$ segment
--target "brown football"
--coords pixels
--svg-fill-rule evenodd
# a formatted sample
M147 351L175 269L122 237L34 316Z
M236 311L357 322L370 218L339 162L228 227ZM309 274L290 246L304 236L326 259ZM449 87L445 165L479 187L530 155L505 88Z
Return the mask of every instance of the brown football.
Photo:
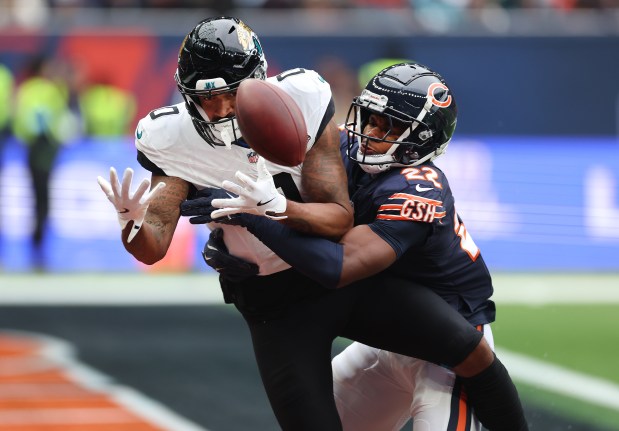
M307 145L307 131L305 121L300 108L290 96L278 87L266 81L257 79L246 79L238 87L236 99L236 117L242 136L249 146L266 159L276 164L288 166L296 166L304 161Z

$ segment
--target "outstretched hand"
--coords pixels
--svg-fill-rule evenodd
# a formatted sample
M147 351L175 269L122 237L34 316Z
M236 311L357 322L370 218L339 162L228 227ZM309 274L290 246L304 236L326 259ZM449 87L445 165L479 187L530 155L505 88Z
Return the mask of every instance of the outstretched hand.
M110 171L110 182L98 175L98 183L108 199L114 206L117 212L118 220L123 231L129 221L133 221L133 226L127 240L129 244L140 230L147 212L148 207L150 203L165 186L163 182L158 183L153 189L149 191L151 183L149 179L143 179L132 196L130 192L133 175L133 171L130 167L124 170L122 181L121 185L115 168L111 166Z
M286 198L277 191L272 176L266 166L264 159L260 157L257 163L258 177L255 181L243 172L237 171L235 175L240 184L225 180L221 186L226 190L238 196L233 198L215 199L212 200L212 206L219 209L212 212L211 217L217 221L221 218L227 216L240 213L250 213L268 217L275 220L279 220L287 218L287 216L277 216L273 214L283 214L286 210Z
M228 250L223 240L224 231L220 228L216 228L211 233L202 253L205 263L217 271L225 278L234 282L240 282L259 273L259 267L255 264L244 260L238 257L229 254Z

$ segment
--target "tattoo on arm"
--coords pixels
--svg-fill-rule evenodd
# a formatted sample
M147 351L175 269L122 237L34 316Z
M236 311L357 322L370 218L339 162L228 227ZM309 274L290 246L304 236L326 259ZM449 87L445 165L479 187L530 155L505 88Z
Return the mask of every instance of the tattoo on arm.
M310 151L304 162L303 169L303 189L311 198L311 202L331 202L339 204L345 208L349 208L349 201L346 176L339 149L339 135L335 124L329 124L320 139Z
M146 220L145 221L151 227L156 240L160 245L167 247L171 241L173 234L180 216L180 203L186 199L189 189L189 185L183 179L172 177L157 177L153 176L153 185L162 181L166 183L166 187L162 189L158 196L151 202Z

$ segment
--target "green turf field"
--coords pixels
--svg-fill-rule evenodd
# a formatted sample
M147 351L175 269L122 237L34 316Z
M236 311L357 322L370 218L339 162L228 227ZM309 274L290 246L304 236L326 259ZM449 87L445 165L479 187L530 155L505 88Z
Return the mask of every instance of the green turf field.
M552 305L521 306L504 304L498 306L497 320L493 325L493 331L498 346L586 373L619 383L619 304Z
M594 304L572 305L558 304L536 305L513 305L503 304L498 307L497 322L492 326L497 347L516 352L590 376L599 378L612 383L619 389L619 304ZM557 413L607 427L612 430L619 430L619 410L581 399L555 391L550 391L530 383L524 383L515 378L523 399L526 403L535 404ZM572 387L579 385L581 390L591 390L592 385L586 382L574 381ZM616 397L618 392L612 392L608 397ZM615 405L619 404L619 399L615 399Z
M516 382L527 410L534 412L546 411L555 417L568 418L567 423L588 424L554 428L539 424L540 416L530 418L536 430L587 431L619 431L619 281L619 274L494 274L497 320L492 326L498 352ZM0 274L0 304L17 306L102 305L182 305L219 304L223 301L216 277L202 274L10 274ZM334 351L341 349L349 342L339 338Z

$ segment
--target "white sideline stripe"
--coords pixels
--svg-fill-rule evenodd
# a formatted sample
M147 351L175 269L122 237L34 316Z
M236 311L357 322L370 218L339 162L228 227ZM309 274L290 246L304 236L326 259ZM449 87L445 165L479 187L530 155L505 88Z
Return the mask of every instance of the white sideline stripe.
M4 330L1 332L38 339L45 344L44 356L60 367L62 371L74 381L95 392L104 394L129 411L156 426L171 431L210 431L180 416L165 406L128 387L120 385L108 376L78 361L73 346L61 339L50 336L23 331ZM26 385L14 385L17 386L28 386Z
M492 276L495 289L493 298L497 304L517 304L532 305L555 304L619 304L619 273L499 273Z
M224 304L217 276L200 273L174 274L118 273L111 274L80 273L78 274L0 274L0 305L189 305Z
M0 305L191 305L224 304L217 276L207 273L158 274L138 273L121 273L107 274L89 273L67 274L22 274L0 273ZM532 305L555 304L619 304L619 273L576 273L572 274L526 273L497 273L492 276L495 289L493 298L497 304L525 304Z
M119 404L125 406L130 411L139 415L155 424L171 431L208 431L208 430L195 424L171 411L165 406L145 396L139 392L129 387L119 385L115 383L106 375L76 360L73 354L66 356L66 365L67 373L73 377L73 379L80 382L91 389L106 393L108 395ZM63 343L61 340L55 339L56 342ZM68 342L64 344L69 348Z
M146 305L157 304L182 305L223 304L217 276L209 274L143 274L130 273L126 274L0 274L0 305ZM499 304L528 304L532 305L568 303L585 304L619 304L619 274L595 274L499 273L493 275L495 290L494 300ZM619 386L608 382L502 349L496 349L514 379L582 400L619 410ZM187 422L157 403L128 388L114 386L114 394L117 401L152 418L163 417L156 421L163 423L173 422L170 428L176 431L206 431ZM108 378L74 361L71 373L77 376L83 374L82 383L90 382L94 387L109 386ZM175 420L181 421L182 426L175 424Z
M580 400L619 411L619 385L610 382L605 380L580 373L552 364L500 348L496 348L497 355L505 365L513 379L527 384L571 397Z

